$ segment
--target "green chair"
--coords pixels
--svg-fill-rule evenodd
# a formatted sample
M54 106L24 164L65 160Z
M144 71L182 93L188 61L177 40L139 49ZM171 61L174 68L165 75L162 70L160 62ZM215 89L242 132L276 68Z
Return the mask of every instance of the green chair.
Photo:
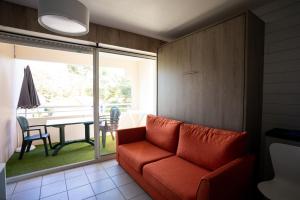
M43 140L45 151L46 156L48 156L48 152L47 139L48 137L49 144L51 149L53 148L51 142L50 136L48 132L47 134L47 129L46 125L37 125L29 126L28 120L24 117L22 116L18 116L17 119L22 131L22 138L23 140L21 150L19 157L20 161L21 160L26 150L26 152L29 152L31 146L33 141L36 140ZM33 131L37 131L40 133L38 134L31 134L29 133ZM44 127L44 132L42 133L41 127ZM41 128L36 128L36 127L40 127Z
M99 128L102 134L102 145L104 149L106 145L106 133L109 132L111 133L111 136L113 140L115 139L113 133L115 131L118 129L119 119L121 113L118 107L114 106L113 106L110 111L110 115L104 115L99 117L100 121L100 125Z

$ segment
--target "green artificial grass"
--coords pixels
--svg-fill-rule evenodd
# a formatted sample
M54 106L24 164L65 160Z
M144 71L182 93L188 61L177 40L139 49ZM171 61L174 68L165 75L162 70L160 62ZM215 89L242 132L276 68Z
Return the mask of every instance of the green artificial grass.
M36 171L65 165L84 161L93 160L94 158L94 147L86 143L73 143L75 144L70 144L61 149L56 156L52 156L53 150L49 150L49 156L47 157L45 156L44 147L43 145L37 145L34 150L24 154L22 161L18 159L19 155L20 154L15 152L6 164L6 173L7 177L10 177L24 174ZM115 143L110 136L106 136L106 147L103 149L101 144L101 154L103 155L113 153L115 152ZM100 145L101 143L101 137L100 139Z

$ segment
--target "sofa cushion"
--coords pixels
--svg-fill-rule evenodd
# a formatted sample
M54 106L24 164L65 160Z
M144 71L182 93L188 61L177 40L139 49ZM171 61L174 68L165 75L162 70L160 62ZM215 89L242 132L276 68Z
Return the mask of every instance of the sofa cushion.
M180 128L178 149L177 150L177 155L200 166L210 170L214 170L236 158L241 156L245 153L247 145L247 134L244 132L237 132L210 128L202 126L189 124L182 124Z
M145 141L140 141L138 142L120 145L118 147L118 151L119 157L120 157L128 163L133 168L137 171L141 173L142 171L142 167L146 164L170 156L175 155L158 147L144 140Z
M175 120L164 118L159 116L149 115L147 116L146 131L146 139L157 146L162 148L168 151L175 153L177 148L178 140L179 129L180 125L182 122Z
M176 156L173 156L145 165L143 169L143 175L146 181L153 187L163 196L170 200L195 200L196 198L198 187L200 183L201 178L209 173L209 171L183 159Z

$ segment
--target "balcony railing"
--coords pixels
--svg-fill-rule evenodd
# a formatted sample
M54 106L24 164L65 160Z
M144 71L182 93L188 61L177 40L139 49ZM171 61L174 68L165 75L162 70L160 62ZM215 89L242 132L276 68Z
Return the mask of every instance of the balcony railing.
M89 116L93 115L93 106L87 106L89 105L85 106L41 106L36 108L30 109L18 109L17 112L18 115L26 116L28 118L34 118L53 117L61 117L70 116L74 117L79 116ZM99 113L102 114L109 114L111 107L116 106L120 109L120 111L124 113L125 112L130 109L131 109L132 105L131 103L116 103L112 104L101 104L99 107Z

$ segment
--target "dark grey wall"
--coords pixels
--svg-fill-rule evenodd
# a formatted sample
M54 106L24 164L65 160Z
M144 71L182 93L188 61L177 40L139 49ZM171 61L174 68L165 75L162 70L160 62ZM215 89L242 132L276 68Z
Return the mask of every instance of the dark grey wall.
M274 1L252 11L264 21L265 21L265 47L264 70L263 104L262 129L263 134L267 130L276 127L295 129L300 129L300 0L280 0L278 1Z
M260 179L270 179L273 175L271 161L268 152L268 145L272 142L269 140L266 142L264 135L266 131L276 127L280 128L295 129L300 129L300 0L278 0L267 4L252 11L265 22L265 45L264 68L263 99L262 128L262 148L260 152L260 171L259 175Z

